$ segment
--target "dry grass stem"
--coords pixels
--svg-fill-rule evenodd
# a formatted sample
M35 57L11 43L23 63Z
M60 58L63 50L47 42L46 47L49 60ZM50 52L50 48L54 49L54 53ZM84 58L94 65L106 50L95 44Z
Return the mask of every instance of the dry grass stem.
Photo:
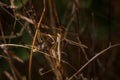
M29 70L28 75L28 80L31 80L31 75L32 77L31 73L32 61L32 59L33 51L35 43L39 30L38 30L41 24L41 22L44 16L45 12L45 7L46 9L45 4L46 4L45 1L46 0L43 1L44 7L44 8L39 21L37 25L37 26L34 38L33 39L32 46L30 54L29 63L29 68L28 72Z
M69 1L59 0L61 1L55 0L8 0L10 1L5 0L1 0L0 3L0 64L2 64L0 70L0 80L8 79L11 80L30 80L34 79L41 80L80 80L86 80L107 79L112 78L119 79L117 69L119 66L119 56L117 56L119 52L118 46L120 46L119 41L119 29L120 28L116 27L119 23L113 27L112 23L117 24L111 19L116 16L117 10L115 14L111 14L111 10L110 9L114 8L112 1L105 1L103 0L99 3L101 4L105 3L100 7L94 6L99 4L93 1L84 0L75 0ZM115 45L110 45L106 47L111 41ZM104 17L98 14L103 12ZM104 8L104 4L107 4L108 6ZM102 8L100 11L96 9L98 8ZM105 53L107 55L100 56ZM117 21L117 18L114 19ZM114 9L114 11L116 10L118 9ZM99 58L97 57L102 56ZM115 64L115 66L112 65ZM105 69L110 69L108 70Z
M4 73L9 80L14 80L14 79L9 72L5 71L4 72Z
M26 21L31 24L34 24L33 20L29 18L18 13L16 13L16 17L17 17Z
M4 46L8 47L6 46L11 47L19 47L27 49L31 49L31 45L25 45L27 46L23 45L13 44L1 44L0 47L4 47ZM35 50L33 51L38 52L41 54L43 54L56 60L59 61L57 57L56 59L55 57L50 55L50 54L43 52L36 48L38 47L34 46L34 48ZM76 68L69 63L63 60L60 61L66 64L70 67L75 71L76 71Z
M107 48L101 51L94 56L87 62L74 74L67 80L72 80L73 76L74 77L79 73L89 64L94 60L100 56L102 54L112 48L120 46L120 44L111 45L111 43Z
M74 45L80 47L87 48L87 46L83 44L75 42L75 41L70 40L66 38L64 40L68 43L72 45Z
M61 57L61 49L60 51L61 44L60 46L61 42L60 43L61 39L61 35L59 34L57 34L58 38L57 36L57 55L59 62L60 65Z

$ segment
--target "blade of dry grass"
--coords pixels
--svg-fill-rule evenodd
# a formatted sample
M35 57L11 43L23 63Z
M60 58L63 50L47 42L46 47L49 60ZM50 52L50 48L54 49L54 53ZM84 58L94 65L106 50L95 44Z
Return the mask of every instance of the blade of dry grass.
M57 55L59 63L60 65L61 58L61 54L60 50L61 52L60 47L61 46L60 43L61 38L60 34L57 34L58 38L57 36L57 44L58 42L57 49Z

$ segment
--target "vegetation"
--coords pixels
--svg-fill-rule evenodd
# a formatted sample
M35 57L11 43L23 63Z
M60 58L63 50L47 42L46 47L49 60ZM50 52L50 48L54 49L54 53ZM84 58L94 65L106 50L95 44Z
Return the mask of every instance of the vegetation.
M119 56L120 56L119 52L120 44L119 21L120 17L119 12L120 14L119 5L120 1L104 0L47 0L1 0L0 3L0 80L119 80L120 78L119 66L120 66Z

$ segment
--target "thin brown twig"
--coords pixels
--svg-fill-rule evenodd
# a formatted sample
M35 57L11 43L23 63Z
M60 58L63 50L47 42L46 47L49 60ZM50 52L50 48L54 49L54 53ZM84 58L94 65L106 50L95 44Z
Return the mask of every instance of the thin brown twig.
M45 6L45 0L43 0L44 8L39 21L37 25L35 34L32 44L32 46L29 59L29 65L28 76L28 80L31 80L31 73L32 63L32 59L33 51L35 43L39 30L39 28L40 26L45 13L45 10L46 6L45 8L46 4Z
M1 9L3 9L6 13L9 14L11 17L16 19L16 16L13 15L12 13L11 13L6 9L3 6L0 6ZM23 24L19 20L16 20L17 22L23 26ZM27 21L27 19L22 18L23 19ZM33 23L32 21L31 23ZM22 16L25 17L25 16ZM17 14L17 13L16 13ZM21 18L21 17L20 17ZM29 19L29 18L28 18ZM29 21L28 21L29 22Z
M2 2L0 2L0 7L3 6L8 7L8 5Z
M9 48L9 46L14 47L19 47L27 49L31 49L31 45L28 45L24 46L26 45L13 44L1 44L0 47L8 46ZM49 55L51 54L44 53L46 52L41 51L34 46L35 50L34 48L34 52L37 52L52 58L56 60L58 60L58 58L54 58L56 57ZM61 59L61 63L62 62L66 64L71 67L74 71L77 71L76 68L66 61L65 61Z
M88 61L75 73L69 78L68 79L68 80L72 80L73 76L74 77L79 73L89 64L94 60L100 56L102 54L110 49L115 47L120 46L120 44L111 45L111 43L108 47L98 53L94 56Z
M34 21L31 19L18 13L16 13L16 17L18 17L32 24L34 24Z
M67 39L68 38L64 38L65 41L72 45L79 46L77 47L89 48L87 46L79 42L80 43Z
M16 17L13 25L13 31L11 31L8 43L12 42L11 41L11 37L14 33L14 32L16 25Z
M86 60L88 61L89 60L86 52L84 48L85 47L80 46L81 49L84 55ZM78 44L82 44L82 43L79 37L78 39Z
M0 54L0 59L1 57L5 59L9 59L11 58L1 55Z
M10 74L10 73L6 71L2 72L4 73L6 77L10 80L14 80L14 79Z
M4 43L6 43L6 39L3 37L5 36L4 33L1 22L0 21L0 26L1 38L3 39Z
M7 46L1 45L0 47L2 48L4 53L5 53L7 57L8 57L10 58L6 59L10 67L10 69L12 73L14 80L18 80L17 77L17 73L14 71L16 70L12 62L12 60L10 56L9 51Z
M54 1L52 0L48 0L49 11L50 19L50 25L52 29L52 32L55 33L55 30L53 30L55 26L55 20L53 7L54 2L53 4Z
M22 36L23 32L24 32L25 28L27 25L26 23L24 26L20 31L21 32L16 33L16 35L10 35L12 36L6 35L5 34L4 39L11 39L16 38L20 36ZM0 35L0 39L3 39L2 35L1 37Z

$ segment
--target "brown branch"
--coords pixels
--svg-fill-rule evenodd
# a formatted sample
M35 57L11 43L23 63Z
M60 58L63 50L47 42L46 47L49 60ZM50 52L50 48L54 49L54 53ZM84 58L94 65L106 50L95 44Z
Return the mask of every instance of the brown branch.
M39 28L41 24L43 17L44 17L46 5L45 4L45 0L43 0L44 8L38 23L36 29L35 35L32 43L32 47L30 52L29 63L28 78L28 80L31 80L31 73L32 63L32 59L33 51L36 40L39 30Z
M79 73L89 64L94 60L100 56L102 54L110 49L115 47L120 46L120 44L111 45L111 43L107 48L103 50L98 53L87 62L75 73L67 80L72 80L73 76L74 77Z

